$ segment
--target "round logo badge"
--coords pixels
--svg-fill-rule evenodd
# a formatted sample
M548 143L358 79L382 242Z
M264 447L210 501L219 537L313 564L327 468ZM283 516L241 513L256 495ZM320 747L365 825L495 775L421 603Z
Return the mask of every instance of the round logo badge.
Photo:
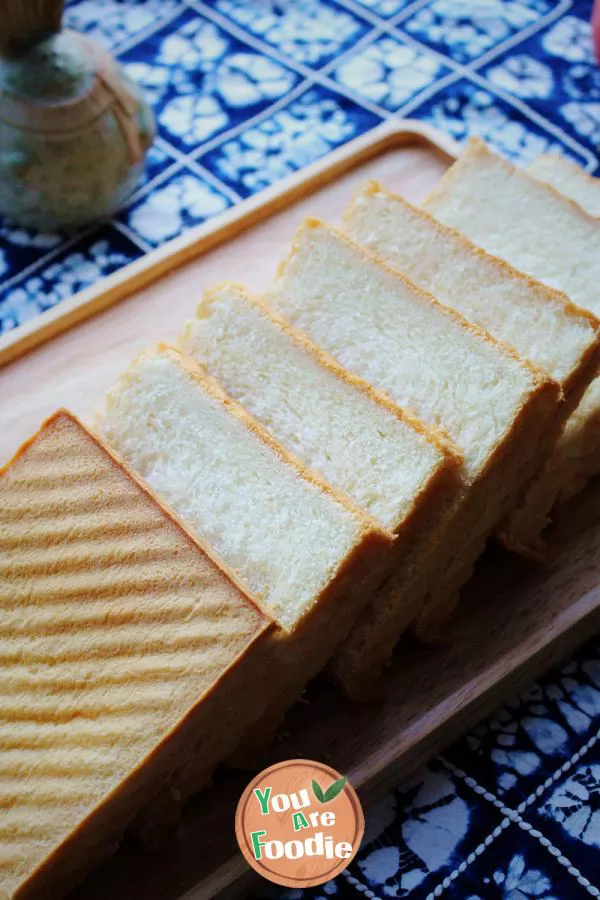
M237 807L235 827L238 844L248 864L265 878L276 884L288 887L305 888L319 885L336 876L348 866L358 851L364 832L364 815L357 794L344 776L322 763L303 759L280 762L264 770L252 780L244 792Z

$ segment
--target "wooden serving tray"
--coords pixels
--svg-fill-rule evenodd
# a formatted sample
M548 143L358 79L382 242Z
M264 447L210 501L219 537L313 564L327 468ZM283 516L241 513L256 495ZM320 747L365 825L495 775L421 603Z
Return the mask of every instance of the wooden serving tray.
M135 355L158 339L172 340L193 312L204 288L224 279L244 281L253 291L267 287L300 219L308 214L338 223L356 180L375 178L418 203L447 168L455 148L450 140L418 123L385 124L280 185L240 205L221 219L188 233L66 303L36 331L36 325L6 350L14 360L0 371L0 462L4 462L53 410L63 404L88 421L105 391ZM322 681L311 685L307 703L297 705L286 723L285 734L263 761L305 756L329 763L349 776L367 807L390 786L406 779L414 769L600 628L600 484L564 509L552 539L556 547L550 566L540 568L494 548L486 554L442 645L423 647L406 642L399 660L389 669L378 700L364 705L351 704ZM218 896L236 897L257 885L234 844L234 810L250 774L221 772L211 789L190 804L171 843L160 854L148 855L126 845L78 889L70 900L134 900L198 900ZM100 309L105 310L17 360L15 354Z

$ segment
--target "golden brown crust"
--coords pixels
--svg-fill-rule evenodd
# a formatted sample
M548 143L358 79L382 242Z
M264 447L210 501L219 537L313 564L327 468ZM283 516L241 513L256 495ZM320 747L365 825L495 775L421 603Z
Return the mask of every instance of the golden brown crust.
M155 748L102 802L92 809L15 891L13 900L60 900L95 867L114 854L132 823L136 829L138 819L149 828L147 846L151 847L156 834L164 835L164 822L169 829L178 817L186 801L209 783L216 765L238 745L239 738L211 764L200 767L201 752L191 757L189 751L205 735L215 731L214 722L221 721L224 709L240 707L240 698L247 696L248 684L252 683L259 697L266 703L274 692L271 678L272 670L273 640L270 628L241 653L217 682L209 694L201 698ZM258 701L254 707L257 717L261 716L261 707ZM256 720L253 714L249 727L253 727Z
M71 411L61 408L45 420L36 433L22 445L7 465L0 469L0 478L5 468L9 467L53 420L60 416L65 416L79 426L88 436L91 441L113 460L115 465L144 491L154 502L178 527L187 537L217 568L221 570L252 605L266 618L273 622L273 627L278 627L274 621L270 612L259 599L251 593L236 571L225 562L207 541L189 527L188 523L168 504L165 498L158 494L119 454L117 450L107 443L91 428L86 425Z

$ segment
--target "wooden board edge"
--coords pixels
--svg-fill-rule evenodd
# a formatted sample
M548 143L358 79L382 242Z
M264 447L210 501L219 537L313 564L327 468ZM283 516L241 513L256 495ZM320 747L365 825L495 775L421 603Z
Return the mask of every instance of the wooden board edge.
M0 337L0 367L8 363L85 319L102 311L196 257L214 248L254 224L273 215L295 201L310 194L326 183L379 154L393 148L413 143L427 143L450 158L458 156L458 144L450 137L427 123L408 119L403 121L386 121L276 184L232 207L222 215L191 229L184 234L167 242L149 253L13 330Z

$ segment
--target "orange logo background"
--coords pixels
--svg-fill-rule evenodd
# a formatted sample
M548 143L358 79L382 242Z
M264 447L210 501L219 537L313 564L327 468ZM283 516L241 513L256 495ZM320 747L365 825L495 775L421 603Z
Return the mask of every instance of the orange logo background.
M235 826L238 843L247 862L265 878L279 885L298 888L316 886L336 876L349 865L359 848L364 831L364 816L360 802L353 788L334 769L315 761L299 759L286 761L267 768L252 780L239 801Z

